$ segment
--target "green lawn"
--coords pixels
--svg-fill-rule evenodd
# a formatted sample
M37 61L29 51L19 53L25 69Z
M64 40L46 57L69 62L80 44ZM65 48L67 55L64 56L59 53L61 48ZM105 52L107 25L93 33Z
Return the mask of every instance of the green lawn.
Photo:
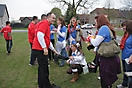
M124 34L123 30L119 29L116 29L118 30L114 30L116 31L116 35L121 36L123 36L123 32Z
M29 44L27 40L27 33L13 33L13 44L12 53L9 55L6 54L5 46L5 42L2 36L0 36L0 88L37 88L37 65L32 67L28 65L29 63L30 48ZM70 83L70 81L72 77L72 75L68 75L66 72L68 65L65 65L65 66L61 68L52 61L50 61L50 69L49 67L50 73L50 79L51 83L54 83L61 86L61 88L100 88L100 82L101 81L97 80L98 75L98 71L97 73L89 73L85 75L81 74L79 79L78 81L74 83ZM87 45L85 44L83 44L83 50L85 54L87 61L88 62L92 61L94 57L94 55L93 51L88 51L85 46ZM120 84L122 80L122 74L119 75L119 79L113 86L113 88L115 88L115 85Z

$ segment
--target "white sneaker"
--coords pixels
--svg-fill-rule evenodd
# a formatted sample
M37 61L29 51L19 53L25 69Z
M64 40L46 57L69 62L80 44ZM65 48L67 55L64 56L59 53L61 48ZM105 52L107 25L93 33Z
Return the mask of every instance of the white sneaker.
M102 78L100 76L96 78L99 80Z
M115 87L117 88L127 88L129 87L125 87L121 84L120 84Z
M31 64L29 64L29 66L34 66Z

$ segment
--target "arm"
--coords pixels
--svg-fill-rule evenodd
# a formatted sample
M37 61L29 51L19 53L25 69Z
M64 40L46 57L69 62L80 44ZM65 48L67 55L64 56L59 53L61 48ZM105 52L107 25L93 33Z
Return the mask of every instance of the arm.
M90 38L92 39L90 39L92 45L96 47L99 46L99 45L104 39L105 38L99 35L97 35L95 39Z
M66 28L64 28L66 27L62 28L62 34L60 31L61 27L59 26L58 25L57 34L64 38L66 35Z

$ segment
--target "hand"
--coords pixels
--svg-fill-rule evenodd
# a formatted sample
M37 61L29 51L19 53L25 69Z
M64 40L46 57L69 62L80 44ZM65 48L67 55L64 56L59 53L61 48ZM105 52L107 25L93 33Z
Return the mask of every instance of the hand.
M72 56L70 56L69 59L72 60L75 58Z
M132 54L129 58L129 62L127 63L132 63Z
M53 52L58 55L59 54L55 49Z
M55 32L57 32L57 29L55 28L52 30Z
M44 55L48 55L48 51L47 48L44 48L43 51L44 51Z
M67 60L67 64L70 64L70 60L71 59Z

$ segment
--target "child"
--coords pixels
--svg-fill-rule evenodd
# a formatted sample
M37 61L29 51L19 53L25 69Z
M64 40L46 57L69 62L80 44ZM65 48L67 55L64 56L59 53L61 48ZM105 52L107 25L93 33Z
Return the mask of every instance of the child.
M84 57L84 55L80 48L78 47L80 47L79 43L76 43L76 41L72 41L71 44L71 51L72 51L70 55L69 56L69 60L67 60L67 63L71 65L71 66L67 71L68 74L72 74L73 72L73 77L71 81L69 82L73 82L72 83L76 81L77 79L78 81L79 73L80 75L83 71L83 68L81 68L87 65L86 61Z
M12 37L11 32L12 28L10 26L10 22L8 21L6 21L6 25L1 31L2 34L3 32L6 43L6 46L7 54L10 54L11 53L12 43Z

